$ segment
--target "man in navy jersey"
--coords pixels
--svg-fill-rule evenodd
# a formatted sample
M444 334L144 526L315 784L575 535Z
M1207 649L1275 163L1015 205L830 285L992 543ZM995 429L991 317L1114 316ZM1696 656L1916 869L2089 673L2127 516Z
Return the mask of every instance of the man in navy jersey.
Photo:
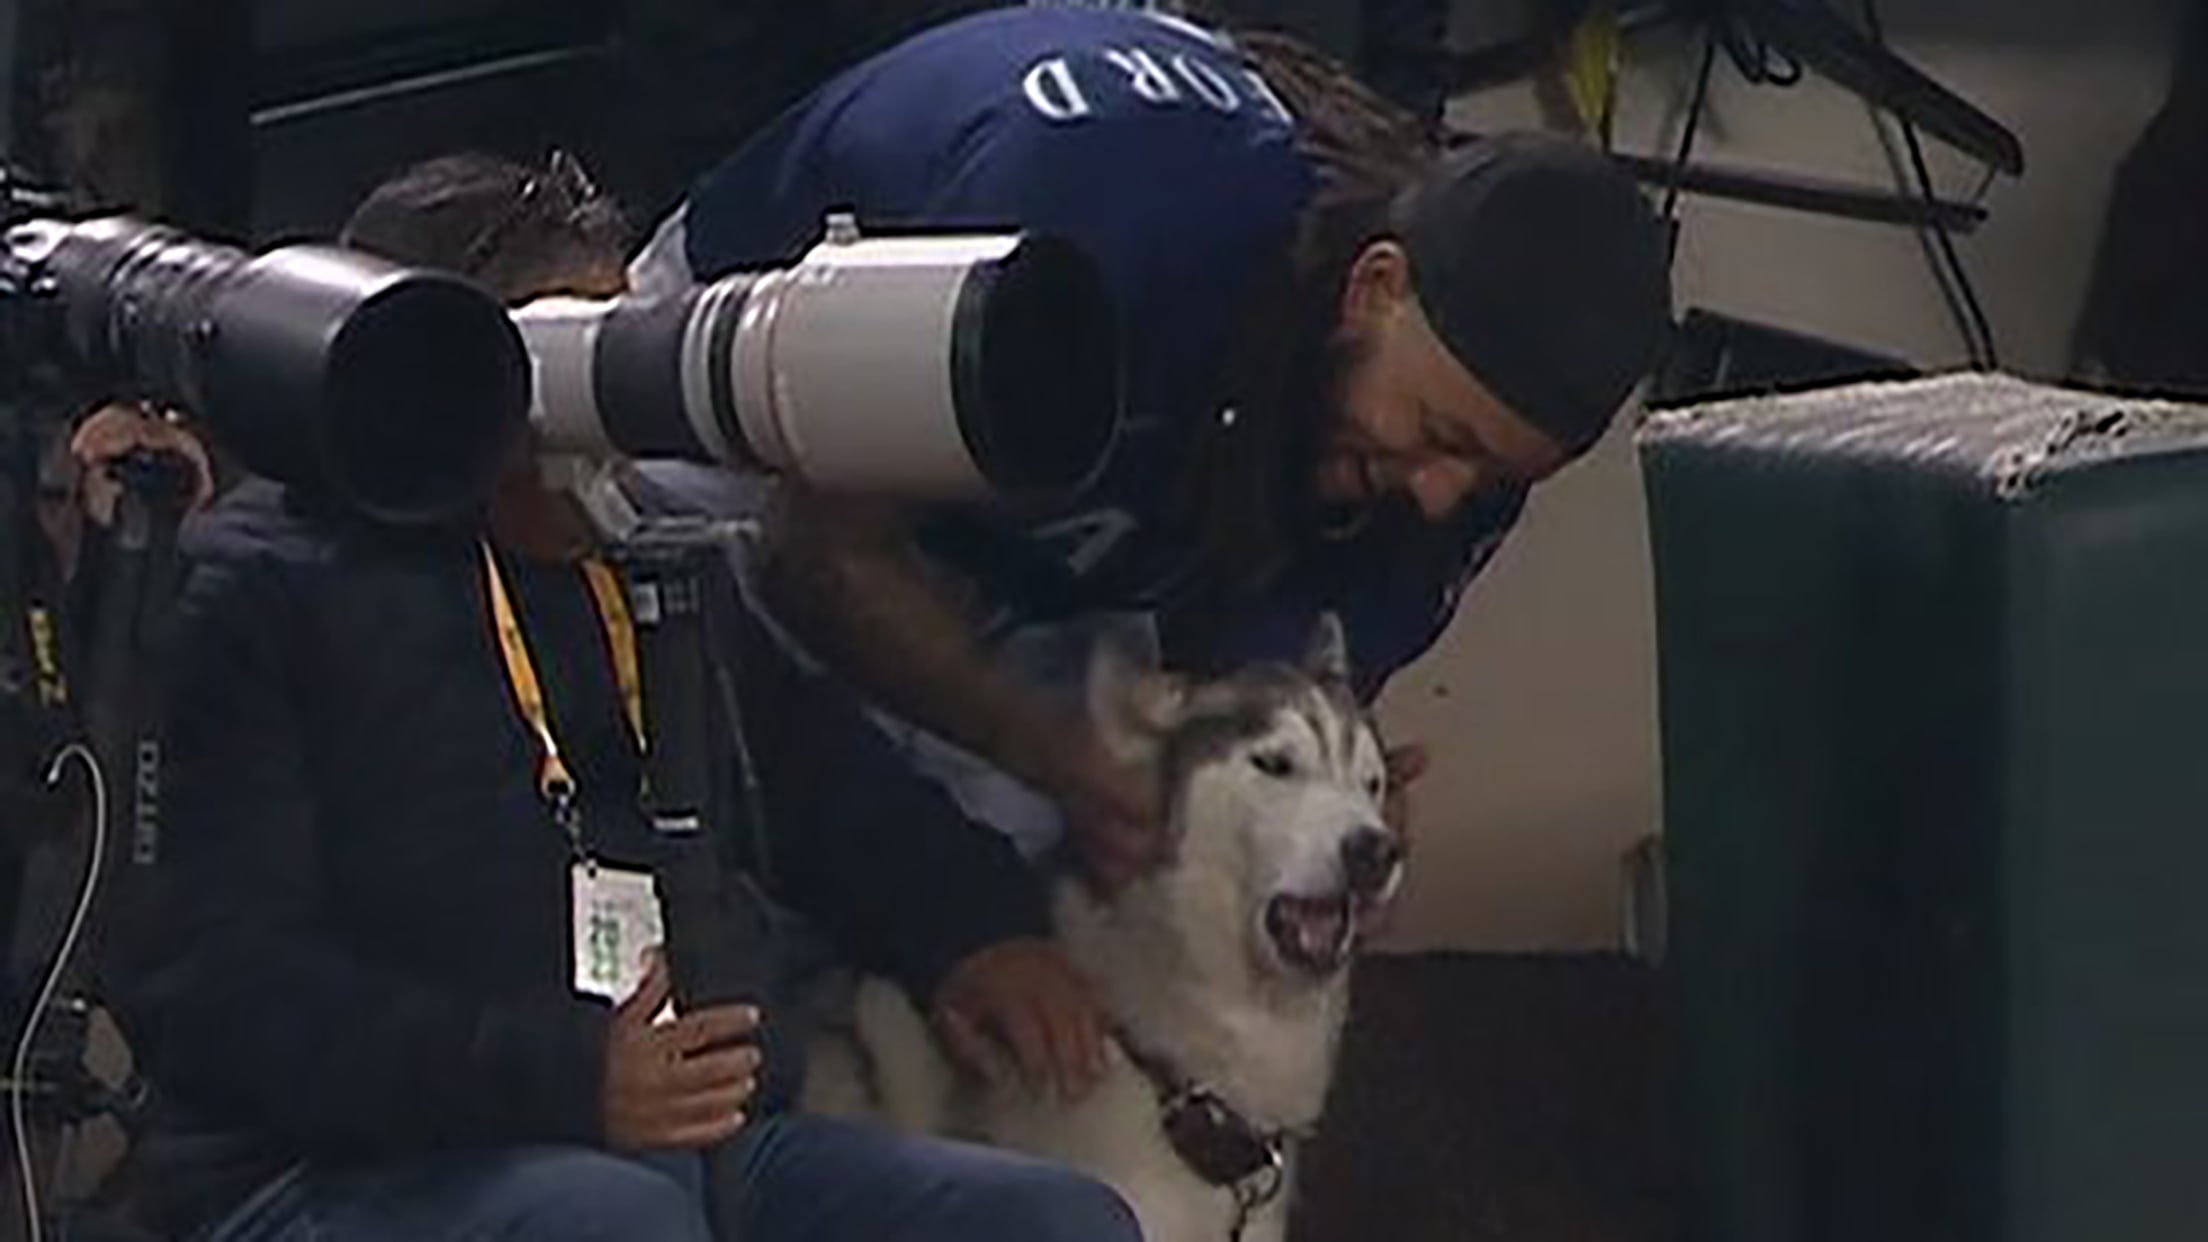
M816 242L828 211L854 211L862 230L1027 228L1067 236L1098 261L1122 317L1128 404L1110 460L1088 489L1047 514L899 506L780 485L774 551L757 570L778 621L801 649L867 690L887 727L975 813L1040 851L1066 828L1101 882L1122 882L1158 853L1156 790L1110 760L1076 712L1081 654L1103 626L1132 618L1155 634L1171 664L1200 672L1291 651L1324 609L1344 618L1359 692L1369 697L1444 631L1460 595L1519 515L1529 489L1592 446L1656 358L1670 323L1667 252L1657 223L1631 180L1596 153L1560 138L1516 134L1437 152L1416 120L1394 111L1318 55L1278 36L1225 37L1154 13L1034 5L986 13L934 28L834 78L702 178L633 268L644 290L786 262ZM1399 782L1423 762L1409 747L1394 756Z

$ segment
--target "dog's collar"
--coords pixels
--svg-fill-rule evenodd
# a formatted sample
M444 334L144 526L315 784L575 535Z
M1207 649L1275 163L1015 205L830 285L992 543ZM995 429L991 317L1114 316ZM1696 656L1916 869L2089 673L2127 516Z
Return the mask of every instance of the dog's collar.
M1285 1188L1287 1144L1306 1135L1301 1130L1261 1128L1216 1091L1180 1072L1169 1060L1145 1049L1123 1029L1114 1033L1126 1056L1151 1084L1159 1100L1163 1133L1182 1162L1205 1183L1233 1192L1238 1210L1234 1235L1238 1237L1251 1214L1279 1197Z

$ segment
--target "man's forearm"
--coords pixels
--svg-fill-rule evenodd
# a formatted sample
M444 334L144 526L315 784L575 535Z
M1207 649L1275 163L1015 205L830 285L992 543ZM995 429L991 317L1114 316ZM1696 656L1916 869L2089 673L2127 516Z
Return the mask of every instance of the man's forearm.
M1014 776L1045 790L1055 785L1068 720L1039 694L999 667L979 639L972 619L931 577L895 516L841 501L794 501L781 524L767 563L766 586L774 609L818 656L892 712L987 758Z
M988 944L1047 935L1050 923L1043 883L1008 836L970 820L948 792L908 766L894 745L854 710L850 691L813 677L782 711L772 735L754 741L755 757L767 775L777 899L820 925L856 964L897 981L923 1002L954 964ZM913 884L914 875L941 877L938 883Z

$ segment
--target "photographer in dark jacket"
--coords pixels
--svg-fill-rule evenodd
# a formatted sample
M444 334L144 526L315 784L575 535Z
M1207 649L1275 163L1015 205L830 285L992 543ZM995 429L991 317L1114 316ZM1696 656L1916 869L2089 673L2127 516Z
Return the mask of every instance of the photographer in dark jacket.
M726 1006L655 1022L668 990L657 961L618 1005L582 995L575 966L590 950L570 915L583 857L612 871L649 857L618 585L591 570L589 530L520 447L480 528L405 534L356 526L295 491L247 483L187 530L192 567L178 611L160 936L140 947L123 1009L127 1033L166 1103L144 1160L163 1226L227 1242L280 1238L705 1238L700 1152L728 1142L714 1189L747 1242L1136 1239L1133 1220L1110 1190L1067 1171L1004 1154L778 1114L796 1068L774 1015ZM798 671L740 607L723 649L732 650L769 832L774 896L830 931L847 957L898 977L923 998L965 997L962 1021L1063 1034L1062 1014L1082 1011L1079 982L1044 945L1040 893L1016 854L888 756L847 695ZM559 291L600 296L620 288L617 220L570 162L534 171L482 157L454 157L413 170L369 197L344 240L403 261L465 271L514 302ZM572 834L540 792L554 750L574 782Z

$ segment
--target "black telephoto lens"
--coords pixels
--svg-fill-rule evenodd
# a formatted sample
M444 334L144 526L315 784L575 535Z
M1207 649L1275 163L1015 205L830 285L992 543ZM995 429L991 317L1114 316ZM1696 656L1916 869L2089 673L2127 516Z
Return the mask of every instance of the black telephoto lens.
M396 525L450 520L483 503L506 453L526 424L530 369L519 335L494 297L459 277L397 266L363 254L329 247L295 246L255 255L122 216L65 225L34 224L10 236L12 250L41 254L81 385L107 396L149 398L189 410L254 472L323 496L368 518Z

